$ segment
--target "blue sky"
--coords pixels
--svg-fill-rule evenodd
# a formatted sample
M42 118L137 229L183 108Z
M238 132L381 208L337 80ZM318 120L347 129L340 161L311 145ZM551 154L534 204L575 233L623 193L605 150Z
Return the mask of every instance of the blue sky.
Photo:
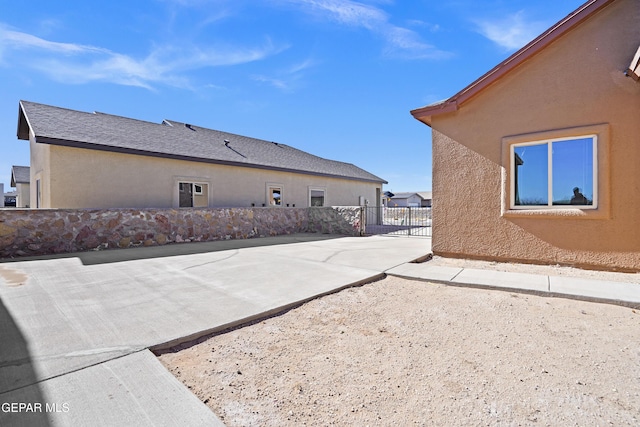
M389 181L385 188L393 192L431 190L431 129L412 118L408 111L455 94L581 4L583 0L456 0L440 2L432 0L156 0L93 2L69 0L62 2L33 0L21 2L0 1L0 180L8 191L11 165L29 165L28 142L16 138L18 103L21 99L89 112L97 111L155 122L168 119L287 144L323 157L353 163Z

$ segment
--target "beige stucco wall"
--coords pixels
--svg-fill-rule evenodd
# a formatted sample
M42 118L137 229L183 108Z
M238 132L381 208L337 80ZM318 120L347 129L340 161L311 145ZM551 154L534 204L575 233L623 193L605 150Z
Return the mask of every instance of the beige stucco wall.
M16 203L17 207L21 208L30 207L30 185L26 183L16 183L16 188L17 196Z
M623 74L640 44L640 3L636 0L617 0L469 101L456 112L433 116L433 251L442 255L578 265L602 268L626 268L640 270L640 146L640 84ZM586 215L586 211L526 212L510 212L505 203L509 173L504 141L525 134L553 133L566 128L587 128L600 125L608 140L598 158L603 160L599 172L599 194L603 199L596 213Z
M361 195L373 204L376 196L376 188L381 189L381 184L309 175L203 163L40 144L36 144L36 152L48 159L48 168L34 167L34 148L32 143L32 174L43 169L49 174L45 178L45 190L43 207L50 208L179 207L178 182L191 182L205 184L209 207L250 207L253 203L257 208L267 203L267 186L276 185L283 187L283 206L309 207L309 187L325 189L325 206L357 206ZM204 197L194 198L195 206L205 206ZM38 158L36 164L43 160Z
M41 207L47 207L51 205L49 184L50 180L49 170L45 166L49 164L50 160L50 146L43 144L38 144L34 142L33 134L30 131L30 185L29 187L31 208ZM38 187L37 183L39 179L40 183L41 196L40 205L38 207Z

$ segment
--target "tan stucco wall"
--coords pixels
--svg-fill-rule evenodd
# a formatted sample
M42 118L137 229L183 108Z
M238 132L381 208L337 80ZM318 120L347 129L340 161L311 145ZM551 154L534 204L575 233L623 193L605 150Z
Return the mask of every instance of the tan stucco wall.
M49 183L50 185L50 178L49 171L46 167L50 162L50 146L43 144L38 144L34 142L33 134L30 131L30 198L31 208L42 207L47 207L51 205ZM40 180L41 192L41 205L38 207L37 196L37 180Z
M17 207L21 208L30 207L30 185L26 183L16 183L17 200L16 198Z
M35 144L38 151L46 146L43 154L49 157L49 173L45 208L178 207L178 182L190 182L206 184L209 207L250 207L253 203L258 208L267 203L267 185L274 184L283 187L283 206L309 207L309 187L325 189L325 206L357 206L361 195L373 204L376 196L376 188L381 188L381 184L275 171L157 158L135 155L40 144ZM196 205L201 207L203 198L198 198Z
M640 44L640 3L636 0L617 0L468 102L456 112L433 116L433 251L442 255L614 268L640 269L640 165L640 84L623 74ZM509 191L504 141L519 135L604 124L607 134L606 153L598 153L606 160L600 165L598 185L602 202L594 215L583 215L583 211L532 212L511 213L505 205L505 191Z

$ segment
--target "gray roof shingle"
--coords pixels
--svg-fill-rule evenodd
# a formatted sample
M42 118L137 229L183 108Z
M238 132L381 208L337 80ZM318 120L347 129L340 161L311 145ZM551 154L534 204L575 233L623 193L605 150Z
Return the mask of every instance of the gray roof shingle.
M428 200L432 198L432 192L420 191L422 192L400 192L393 194L395 195L390 198L395 199L407 199L415 195L417 195L424 200Z
M11 186L14 187L16 183L30 183L30 166L12 166L11 179Z
M257 168L299 172L311 174L382 183L386 181L352 164L322 158L286 145L167 120L159 124L102 113L88 113L25 101L21 101L18 125L18 139L29 139L29 127L34 134L36 142L85 148L213 163L218 163Z

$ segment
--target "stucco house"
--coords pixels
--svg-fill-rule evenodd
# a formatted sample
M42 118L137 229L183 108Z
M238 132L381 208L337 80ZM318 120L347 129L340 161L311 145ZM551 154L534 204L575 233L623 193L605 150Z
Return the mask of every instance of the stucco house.
M436 255L541 263L555 263L595 268L640 270L640 228L638 224L640 208L640 83L638 79L640 55L640 0L590 0L477 80L448 99L410 112L414 117L432 128L433 156L433 250Z
M432 192L430 191L422 191L417 193L421 198L421 207L431 207L432 203Z
M431 206L431 192L399 192L388 198L388 207L427 207Z
M30 208L30 168L27 166L12 166L10 186L16 188L16 207L21 208Z
M283 144L228 133L170 120L154 123L101 113L89 113L25 101L19 103L18 138L30 142L31 207L45 208L244 207L262 207L352 206L364 201L380 200L384 180L352 164L322 158Z

